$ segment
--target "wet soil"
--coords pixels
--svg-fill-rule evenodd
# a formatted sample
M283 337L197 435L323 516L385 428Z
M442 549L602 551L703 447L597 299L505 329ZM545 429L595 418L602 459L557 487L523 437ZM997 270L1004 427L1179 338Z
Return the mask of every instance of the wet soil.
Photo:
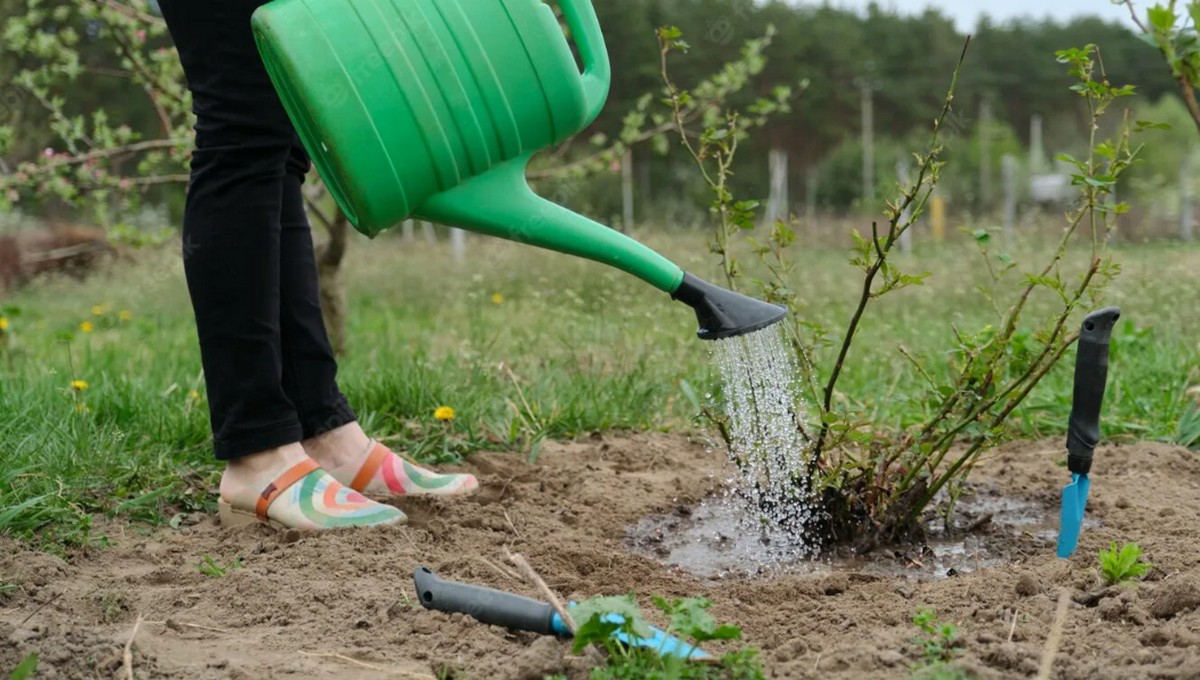
M705 561L690 565L679 557L681 531L708 529L694 521L726 472L722 455L681 436L648 434L545 445L537 466L506 454L478 454L462 467L478 472L487 488L479 497L457 501L401 501L411 520L405 527L303 536L256 527L230 531L206 516L175 529L144 530L118 523L103 527L113 546L82 551L63 560L0 538L0 600L0 676L34 650L41 656L37 678L123 678L121 654L140 614L143 618L130 649L135 678L435 678L540 678L555 672L585 678L587 666L562 641L486 626L465 617L426 611L414 600L412 572L425 565L444 577L537 596L505 566L505 549L522 553L564 599L638 592L649 611L650 595L709 597L717 619L742 626L746 644L761 648L771 678L904 678L920 658L910 618L923 606L958 626L962 649L956 664L982 679L1035 676L1063 589L1072 597L1052 678L1200 678L1200 457L1183 449L1157 444L1103 446L1097 452L1087 526L1075 557L1061 561L1053 555L1053 513L1066 478L1057 441L1014 444L988 454L973 476L978 488L959 524L993 515L969 534L946 535L940 559L909 550L879 551L868 559L831 560L816 567L752 576ZM1139 542L1156 568L1137 585L1104 588L1096 572L1096 551L1115 540ZM208 556L220 565L241 564L220 577L203 574L198 567ZM645 542L657 522L666 537L660 551Z

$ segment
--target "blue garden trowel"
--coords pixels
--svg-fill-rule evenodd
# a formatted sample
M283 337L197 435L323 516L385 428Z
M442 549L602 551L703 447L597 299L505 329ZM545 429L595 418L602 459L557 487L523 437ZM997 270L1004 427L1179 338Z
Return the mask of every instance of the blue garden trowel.
M420 603L426 608L447 613L463 613L483 623L545 635L570 636L571 632L550 604L515 594L485 587L443 580L426 567L419 567L414 574L414 583ZM692 661L714 661L711 655L651 625L650 635L632 637L620 631L613 633L622 645L651 649L663 657L677 657ZM620 625L624 620L617 614L607 614L603 620Z
M1060 558L1069 558L1076 548L1085 512L1090 486L1089 474L1095 449L1100 439L1099 419L1106 386L1109 347L1112 330L1121 313L1117 307L1108 307L1089 314L1083 321L1077 346L1072 409L1069 419L1066 445L1068 452L1067 466L1072 475L1072 482L1065 487L1062 493L1060 529L1056 555Z

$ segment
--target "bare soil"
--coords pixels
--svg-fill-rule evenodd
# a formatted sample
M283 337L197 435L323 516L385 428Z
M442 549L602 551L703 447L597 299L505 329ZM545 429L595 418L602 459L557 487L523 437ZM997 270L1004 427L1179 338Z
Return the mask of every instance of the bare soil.
M143 530L119 523L104 527L113 546L82 551L64 560L0 538L0 582L16 586L0 589L0 676L34 650L42 657L36 678L123 678L122 652L140 615L144 618L130 648L135 678L541 678L556 671L583 679L588 665L570 655L566 642L479 624L472 619L424 610L415 600L411 574L426 565L441 576L537 596L522 580L505 572L505 548L522 553L564 599L637 591L648 611L650 595L709 597L717 619L742 626L747 644L761 649L771 678L902 678L920 658L911 617L923 606L958 626L962 643L957 664L981 679L1036 676L1063 588L1072 598L1051 678L1200 678L1200 508L1200 457L1183 449L1153 443L1107 446L1098 450L1088 511L1092 519L1073 559L1058 560L1047 532L1004 519L1003 503L973 534L990 559L957 569L908 550L885 551L871 560L775 576L707 575L676 565L644 544L646 518L685 515L716 488L726 468L721 454L680 436L607 436L545 446L536 466L514 455L479 454L463 466L480 474L486 490L470 501L400 501L412 520L404 527L303 536L256 527L233 531L204 516L176 529ZM987 454L973 480L1027 514L1036 506L1052 517L1068 474L1061 466L1061 441L1015 444ZM1134 586L1103 588L1096 572L1096 551L1114 541L1138 541L1157 568ZM204 575L197 566L207 555L223 566L240 558L241 566L221 576Z

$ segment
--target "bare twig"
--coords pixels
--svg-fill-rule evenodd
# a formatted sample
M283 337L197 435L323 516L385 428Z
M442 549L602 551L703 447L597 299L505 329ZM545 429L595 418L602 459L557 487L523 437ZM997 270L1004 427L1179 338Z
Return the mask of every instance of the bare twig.
M52 159L30 170L31 175L41 172L52 170L67 165L75 165L85 163L92 160L99 160L127 154L132 154L172 148L185 144L185 140L172 138L136 142L116 147L99 149Z
M166 24L162 18L155 15L140 11L121 2L114 0L102 0L100 3L119 13L147 24L153 24L161 26Z
M323 658L331 658L347 662L363 668L379 671L386 671L386 668L365 662L337 653L318 653L299 650L299 653L305 656Z
M1146 25L1140 20L1132 0L1125 0L1125 4L1129 10L1133 21L1144 34L1148 32Z
M139 612L132 631L123 649L123 668L125 680L134 680L133 668L132 647L134 640L143 621L143 616Z
M1008 642L1011 642L1015 633L1015 629L1017 622L1019 613L1019 609L1014 609L1009 633L1007 639Z
M1061 589L1055 618L1044 649L1037 680L1049 680L1054 660L1057 654L1068 613L1070 601L1069 590Z
M220 633L231 633L232 631L228 629L219 628L196 624L181 622L174 619L168 619L164 621L156 621L146 620L142 623L156 625L164 625L169 628L176 630L183 628L189 628Z
M946 99L939 117L935 119L927 155L919 164L918 176L910 189L905 191L901 201L892 213L887 236L882 244L877 236L872 236L878 254L877 259L867 267L860 298L846 331L834 366L825 387L822 408L823 413L830 412L836 385L867 305L876 295L871 291L874 281L899 237L915 221L913 216L908 217L907 224L902 224L910 207L921 208L932 187L926 191L925 199L918 200L928 175L934 171L935 159L940 148L938 138L945 120L951 111L959 77L970 43L969 37L965 42L953 75ZM824 420L817 437L813 452L813 461L820 459L829 431L829 422ZM915 216L919 210L913 210L911 214ZM873 222L872 230L878 226Z
M576 632L577 626L573 619L560 600L522 555L513 553L506 549L506 554L510 562L514 564L529 583L534 586L559 615L572 635Z
M515 526L511 518L505 509L502 508L502 512L507 524L517 538L521 538L522 537L520 533Z
M19 625L23 625L46 607L59 599L62 595L61 592L54 595L54 596L42 603L37 608L21 621Z
M475 556L482 562L505 577L517 581L522 580L521 576L502 566L482 556Z

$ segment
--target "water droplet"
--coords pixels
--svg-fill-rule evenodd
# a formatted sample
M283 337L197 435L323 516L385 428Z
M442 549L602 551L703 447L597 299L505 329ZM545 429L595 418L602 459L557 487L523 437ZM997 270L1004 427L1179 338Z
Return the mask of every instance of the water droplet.
M817 502L812 487L812 443L804 434L811 431L807 405L799 393L799 372L780 328L773 326L758 332L716 341L713 353L723 386L721 407L728 421L729 439L726 455L739 472L727 481L723 500L737 508L745 532L758 536L757 544L761 547L761 568L816 556L820 549L811 529L817 516Z

